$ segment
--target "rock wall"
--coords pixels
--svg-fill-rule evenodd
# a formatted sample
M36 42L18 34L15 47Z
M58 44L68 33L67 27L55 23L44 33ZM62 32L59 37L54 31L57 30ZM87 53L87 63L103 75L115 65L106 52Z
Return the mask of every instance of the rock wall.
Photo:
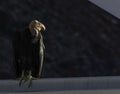
M120 63L120 46L119 42L120 38L120 23L119 19L118 19L107 13L91 3L86 0L33 0L23 0L25 1L19 0L9 0L5 1L1 0L0 3L0 10L9 16L4 17L2 15L0 18L3 21L0 21L1 28L4 26L2 26L5 19L6 22L3 29L0 31L1 35L0 41L4 40L0 49L1 49L0 54L1 54L6 57L4 58L8 58L12 52L11 52L11 48L5 47L8 46L12 47L11 44L12 34L15 32L19 31L25 27L26 27L29 22L34 19L38 19L46 25L46 31L43 33L45 45L46 46L44 66L43 70L42 77L60 77L93 76L116 75L120 75L120 67L119 69ZM0 69L0 76L3 77L2 74L8 75L7 71L10 74L14 74L14 68L11 66L15 65L8 66L11 61L10 59L10 62L4 61L0 66L3 69ZM5 69L9 67L10 71ZM0 62L2 61L2 55L1 57ZM10 53L6 56L7 52ZM1 11L1 15L3 14ZM11 40L7 40L7 39L7 38ZM7 22L7 27L6 25Z

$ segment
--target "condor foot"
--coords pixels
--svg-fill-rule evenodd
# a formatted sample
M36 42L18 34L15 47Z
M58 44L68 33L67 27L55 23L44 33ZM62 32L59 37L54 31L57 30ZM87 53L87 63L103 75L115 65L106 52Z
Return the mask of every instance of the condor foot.
M32 80L35 80L39 78L32 77L31 72L32 71L29 71L29 75L24 75L24 73L23 71L19 82L19 86L23 85L22 84L22 83L29 82L28 87L29 89L32 85Z

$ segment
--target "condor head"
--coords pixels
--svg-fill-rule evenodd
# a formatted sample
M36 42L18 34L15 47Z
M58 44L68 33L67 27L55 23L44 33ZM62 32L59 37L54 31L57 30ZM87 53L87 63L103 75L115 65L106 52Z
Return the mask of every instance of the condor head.
M44 31L46 29L44 25L40 22L38 20L34 20L32 21L31 21L29 25L29 29L33 37L38 37L39 31L40 33L42 29Z

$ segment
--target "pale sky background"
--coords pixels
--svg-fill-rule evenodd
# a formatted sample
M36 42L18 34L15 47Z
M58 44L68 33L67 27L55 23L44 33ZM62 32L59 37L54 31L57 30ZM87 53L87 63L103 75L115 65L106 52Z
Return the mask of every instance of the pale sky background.
M107 11L113 15L119 18L120 20L120 0L88 0L90 1L97 5L103 9Z

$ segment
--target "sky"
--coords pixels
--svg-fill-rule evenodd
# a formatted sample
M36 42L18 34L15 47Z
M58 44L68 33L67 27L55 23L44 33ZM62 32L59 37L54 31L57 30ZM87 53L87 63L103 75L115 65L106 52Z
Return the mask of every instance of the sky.
M120 19L120 0L88 0L94 3L103 9L115 16Z

